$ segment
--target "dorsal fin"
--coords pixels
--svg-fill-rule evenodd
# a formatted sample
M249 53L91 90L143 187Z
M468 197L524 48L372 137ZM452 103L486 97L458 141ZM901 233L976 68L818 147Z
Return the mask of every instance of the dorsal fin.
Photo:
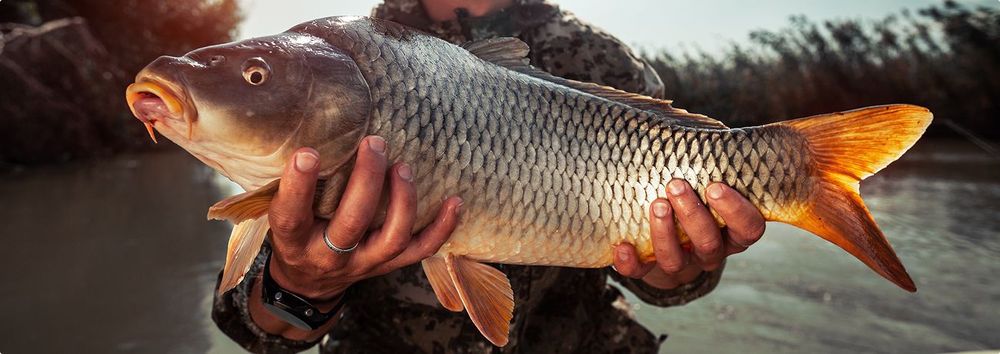
M719 121L700 114L694 114L682 109L671 107L671 101L658 99L592 83L576 81L556 76L530 65L527 56L529 49L528 45L519 39L511 37L501 37L469 42L461 46L481 59L524 74L571 88L600 97L654 113L668 119L670 123L693 127L727 129L725 125Z
M462 47L481 59L502 66L509 68L513 68L521 66L529 66L529 61L527 57L529 50L529 46L524 42L517 38L511 37L498 37L464 43Z

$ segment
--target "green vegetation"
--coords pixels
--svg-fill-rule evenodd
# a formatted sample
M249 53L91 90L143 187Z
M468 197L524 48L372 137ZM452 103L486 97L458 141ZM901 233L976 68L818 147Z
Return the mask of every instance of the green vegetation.
M733 44L721 57L703 53L663 54L650 58L665 82L667 94L680 107L721 119L735 126L764 123L879 104L896 103L912 103L930 108L936 114L935 133L948 133L947 125L963 127L981 136L1000 137L1000 51L1000 10L993 8L970 8L952 1L913 12L907 11L879 20L840 20L817 23L800 16L791 18L789 27L775 31L755 31L749 35L749 44Z

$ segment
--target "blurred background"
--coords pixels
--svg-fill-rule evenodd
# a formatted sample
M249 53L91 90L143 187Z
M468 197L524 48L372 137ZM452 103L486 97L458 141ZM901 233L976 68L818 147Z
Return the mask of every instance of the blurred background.
M731 260L719 288L708 297L679 308L658 309L633 302L638 318L654 332L669 334L662 352L951 352L1000 348L1000 201L1000 2L920 0L629 1L569 0L556 2L632 45L654 64L676 106L717 118L733 126L751 125L884 103L913 103L931 108L936 118L926 137L905 157L862 185L863 196L920 289L915 295L899 290L835 247L791 227L771 223L763 242ZM235 353L241 350L217 330L209 316L214 280L222 264L230 225L203 220L206 207L238 189L169 142L153 146L124 103L123 89L142 66L161 54L178 55L201 46L276 32L321 15L366 15L377 0L298 0L294 1L178 0L159 2L132 0L0 0L0 209L6 217L0 225L0 303L0 353L94 352Z

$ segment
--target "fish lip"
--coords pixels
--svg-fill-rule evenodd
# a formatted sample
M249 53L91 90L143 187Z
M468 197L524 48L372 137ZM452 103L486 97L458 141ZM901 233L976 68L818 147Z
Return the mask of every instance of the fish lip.
M172 116L189 124L193 123L197 118L197 110L193 105L189 95L183 87L164 77L143 71L138 74L134 83L130 84L126 90L126 100L132 114L141 120L146 121L138 113L135 109L134 103L144 96L144 94L152 94L163 100Z

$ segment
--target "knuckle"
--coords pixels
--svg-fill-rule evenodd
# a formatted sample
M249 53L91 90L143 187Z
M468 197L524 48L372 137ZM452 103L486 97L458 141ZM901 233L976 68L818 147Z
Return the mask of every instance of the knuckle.
M751 226L749 231L750 241L756 241L763 236L766 230L766 224L762 221L758 221L760 222L756 222Z
M432 256L437 253L439 247L436 243L430 242L423 242L418 245L418 253L421 259L427 258Z
M293 235L302 232L307 223L301 218L296 217L289 214L280 212L276 213L272 212L269 219L270 227L274 232L283 235Z
M290 256L286 253L282 252L278 252L278 248L273 248L272 253L272 261L282 268L287 269L303 269L305 263L302 259L298 257Z
M405 251L407 245L402 239L397 237L388 242L384 249L385 254L391 258L396 256Z
M698 251L703 254L710 255L715 255L719 253L722 248L722 244L718 238L711 238L700 242L695 244L695 246Z
M338 219L339 221L336 226L337 233L353 236L358 236L363 234L367 229L367 224L364 220L364 218L357 215L346 215Z

